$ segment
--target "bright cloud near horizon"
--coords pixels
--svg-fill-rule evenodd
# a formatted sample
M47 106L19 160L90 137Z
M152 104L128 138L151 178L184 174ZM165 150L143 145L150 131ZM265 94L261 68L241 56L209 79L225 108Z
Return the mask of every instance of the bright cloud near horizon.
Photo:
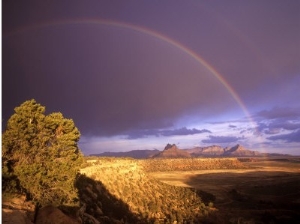
M13 109L23 102L32 98L46 107L46 113L60 111L68 118L72 118L81 132L80 147L86 155L110 151L125 151L141 149L163 149L167 143L177 144L181 148L191 148L197 146L220 145L224 147L240 144L252 150L300 155L300 2L296 0L232 1L221 2L211 1L192 1L178 2L169 1L84 1L53 1L46 3L39 1L6 1L2 3L2 110L3 130L8 118L14 113Z

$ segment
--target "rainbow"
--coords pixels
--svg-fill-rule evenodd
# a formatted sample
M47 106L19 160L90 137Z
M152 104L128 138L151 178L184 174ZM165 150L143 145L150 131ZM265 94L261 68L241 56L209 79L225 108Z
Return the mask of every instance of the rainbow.
M19 33L30 30L51 26L63 25L80 24L89 24L104 25L124 28L136 31L156 38L182 51L202 65L225 87L232 97L240 107L254 128L255 128L255 123L252 119L250 114L245 105L234 89L230 85L215 68L206 61L195 52L177 41L170 38L156 31L140 26L118 21L101 19L80 19L76 20L72 19L74 20L56 21L45 23L36 24L32 26L23 27L20 29L12 31L7 34L2 36L7 37Z

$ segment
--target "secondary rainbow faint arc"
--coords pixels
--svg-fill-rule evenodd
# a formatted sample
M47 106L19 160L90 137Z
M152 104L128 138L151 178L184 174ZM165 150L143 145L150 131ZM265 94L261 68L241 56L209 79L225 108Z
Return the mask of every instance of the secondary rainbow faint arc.
M27 30L51 26L63 25L80 24L88 24L105 25L118 27L130 29L147 35L152 36L165 42L171 45L184 52L202 65L216 77L222 84L227 90L243 111L248 119L252 122L249 122L255 127L254 123L245 105L238 95L230 85L215 68L202 58L196 53L192 50L177 41L170 38L156 31L140 26L118 21L102 19L78 19L74 20L56 21L51 22L36 24L32 26L26 27L19 29L14 32L10 32L7 36Z

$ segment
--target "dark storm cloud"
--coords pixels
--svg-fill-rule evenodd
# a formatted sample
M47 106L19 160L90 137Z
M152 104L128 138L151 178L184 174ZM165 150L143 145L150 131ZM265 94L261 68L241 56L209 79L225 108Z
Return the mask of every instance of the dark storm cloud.
M182 128L176 129L154 130L142 130L130 132L128 135L128 139L133 139L144 138L150 136L154 136L158 137L160 136L164 136L168 137L169 136L179 136L192 135L204 133L210 133L212 132L206 129L202 129L200 130L195 128L191 129L189 129L185 127Z
M84 136L112 136L128 134L128 138L138 138L148 136L160 136L187 135L203 133L203 130L185 128L172 130L179 120L191 117L197 117L196 123L210 121L228 122L241 119L234 114L241 114L241 103L251 112L259 108L264 109L253 118L259 124L258 130L266 134L280 134L282 130L296 131L299 125L300 65L300 27L299 1L279 1L275 0L257 1L233 1L223 3L212 1L191 1L187 2L173 1L155 2L137 1L97 1L93 2L53 1L45 3L40 1L4 1L2 5L2 101L3 123L6 123L14 108L26 100L33 98L46 107L46 112L61 111L65 117L74 119L76 125ZM96 21L107 20L138 26L158 33L156 37L133 29L105 24L71 23L83 19ZM211 136L206 142L240 140L236 137L229 137L223 136ZM214 71L215 76L195 59L196 55L206 61ZM184 53L174 42L188 48ZM168 39L158 39L159 35L165 35ZM228 130L232 131L236 128L230 125ZM173 45L165 40L174 40ZM218 119L226 114L225 119ZM274 108L274 104L282 107Z
M194 62L190 56L173 46L150 36L129 29L93 24L79 24L61 25L48 26L19 33L4 38L3 51L3 80L5 84L3 94L4 112L6 120L14 107L26 100L34 98L40 103L46 106L47 112L60 111L66 116L73 118L83 134L117 135L129 129L150 129L170 127L175 120L185 113L198 108L202 105L199 115L213 114L226 109L229 105L236 106L231 96L219 82L198 63ZM204 93L209 93L209 98Z
M239 140L243 139L242 137L226 136L216 136L210 135L209 134L208 139L206 139L202 140L202 143L216 144L219 143L228 143L237 142Z
M165 130L161 132L161 135L165 136L180 135L191 135L203 133L210 133L212 132L206 129L203 129L201 130L193 128L194 129L188 129L185 127L183 128L171 130Z
M148 130L136 130L130 131L124 135L127 135L127 139L132 139L147 138L149 136L154 136L159 137L159 130L155 129L152 129Z
M282 140L286 142L300 142L300 129L297 130L292 132L291 133L278 135L267 137L267 139L272 140Z
M170 127L176 118L193 108L197 108L201 104L208 108L200 111L208 114L212 108L216 111L224 110L231 98L224 88L209 75L198 75L199 69L191 64L188 59L184 64L186 56L176 49L166 48L147 37L140 39L136 34L126 30L122 32L122 40L118 36L119 30L111 29L100 29L96 27L84 27L80 26L52 28L27 34L5 40L8 45L3 46L4 61L3 66L3 82L7 85L4 89L3 95L4 109L5 114L11 113L13 107L28 99L34 98L40 103L46 106L47 112L62 111L65 116L73 118L84 134L91 132L106 135L118 134L128 129L134 128L147 129ZM210 98L206 97L204 93L209 92L211 87L219 89L210 93ZM57 33L57 29L65 31L65 33ZM11 49L15 53L10 55ZM27 41L22 42L20 38Z

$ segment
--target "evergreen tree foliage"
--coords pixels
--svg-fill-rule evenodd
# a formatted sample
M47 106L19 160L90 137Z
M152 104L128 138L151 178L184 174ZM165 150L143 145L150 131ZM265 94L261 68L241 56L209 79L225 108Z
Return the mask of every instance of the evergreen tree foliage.
M42 205L50 204L57 205L72 203L77 200L77 192L74 184L76 180L80 166L83 161L83 157L77 145L80 137L80 132L75 126L73 120L64 118L61 113L53 113L49 115L45 115L45 107L40 105L34 100L29 100L15 108L15 112L8 121L6 129L2 137L2 159L3 185L4 191L11 191L16 189L26 194L34 200Z

